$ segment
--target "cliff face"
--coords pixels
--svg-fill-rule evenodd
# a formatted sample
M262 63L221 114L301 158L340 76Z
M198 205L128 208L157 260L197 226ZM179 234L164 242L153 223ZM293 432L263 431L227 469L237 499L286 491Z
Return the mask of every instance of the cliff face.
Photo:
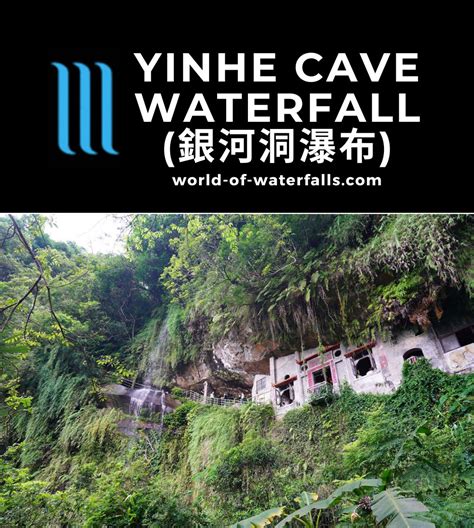
M217 394L226 394L239 396L242 391L247 395L252 386L254 374L269 374L269 358L274 355L280 355L289 352L280 350L279 344L273 341L266 341L258 343L251 343L248 337L244 338L235 334L216 343L212 349L204 353L195 361L182 368L176 373L174 381L179 387L197 390L201 389L206 380L209 386L209 391L213 391Z

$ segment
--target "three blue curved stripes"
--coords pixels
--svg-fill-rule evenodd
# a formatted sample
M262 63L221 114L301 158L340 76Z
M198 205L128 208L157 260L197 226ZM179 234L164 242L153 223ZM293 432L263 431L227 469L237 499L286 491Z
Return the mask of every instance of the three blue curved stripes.
M113 129L112 114L113 103L112 98L112 69L104 63L94 63L101 70L101 137L102 147L105 152L112 155L119 154L113 147L112 142ZM78 68L80 76L80 117L79 121L80 131L80 149L87 154L94 155L98 153L91 148L91 76L89 67L81 63L72 63ZM69 72L66 66L55 62L51 64L58 70L58 145L61 151L68 155L76 155L69 145Z

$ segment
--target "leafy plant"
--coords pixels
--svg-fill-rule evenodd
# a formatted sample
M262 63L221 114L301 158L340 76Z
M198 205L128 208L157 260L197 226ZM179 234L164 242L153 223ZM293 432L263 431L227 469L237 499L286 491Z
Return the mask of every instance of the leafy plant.
M391 488L381 492L373 497L371 504L371 510L378 524L388 520L387 528L435 528L434 524L428 521L420 519L417 515L429 511L426 506L414 498L405 498L398 488Z
M277 507L265 511L248 519L244 520L232 525L230 528L260 528L268 525L275 519L281 516L284 511L284 507Z
M366 495L357 504L351 515L351 522L356 521L362 517L357 511L363 510L365 515L373 515L377 524L383 523L390 528L434 528L434 523L415 517L420 513L429 511L426 506L414 498L405 498L397 488L391 488L377 492L372 499ZM381 479L359 479L343 485L336 489L327 499L310 501L311 495L307 493L303 494L304 506L295 510L277 523L274 527L279 528L292 525L295 521L308 528L318 528L322 511L331 509L342 503L347 496L352 494L361 499L361 492L365 493L372 488L380 489L383 484ZM276 518L284 516L284 508L274 508L263 513L235 524L232 528L252 526L265 526L269 524ZM318 515L314 518L312 513L318 511Z

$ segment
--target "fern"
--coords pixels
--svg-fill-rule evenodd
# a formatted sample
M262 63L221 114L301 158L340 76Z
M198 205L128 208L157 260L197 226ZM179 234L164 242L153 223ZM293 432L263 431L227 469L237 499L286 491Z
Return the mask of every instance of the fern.
M117 436L116 426L118 421L123 417L123 413L116 409L98 409L93 405L88 405L68 416L59 438L59 444L65 452L71 453L77 450L88 451L100 450L115 445L120 436Z
M235 409L229 408L197 408L188 415L190 434L188 452L188 459L193 473L197 475L211 467L217 461L221 455L233 447L238 443L238 427L239 413Z
M437 497L426 502L430 508L429 514L426 516L433 522L434 522L437 528L471 528L474 524L474 502L472 499L468 499L461 502L448 501L444 501Z

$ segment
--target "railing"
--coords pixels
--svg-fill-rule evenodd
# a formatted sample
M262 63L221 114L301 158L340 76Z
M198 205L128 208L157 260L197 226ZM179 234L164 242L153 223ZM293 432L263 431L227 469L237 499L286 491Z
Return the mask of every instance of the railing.
M146 385L135 381L135 380L123 378L122 379L120 384L130 389L134 389L139 388L137 389L144 388L156 388L149 385ZM155 389L158 390L160 389Z
M237 405L241 405L252 402L252 400L244 398L223 398L207 396L191 390L186 390L182 389L182 394L187 398L193 401L204 404L225 406L229 407ZM151 386L136 382L130 379L122 379L122 385L130 389L151 388L157 390L161 389Z
M323 382L318 384L311 387L307 387L307 392L311 394L318 394L322 392L331 391L332 391L333 387L332 383L328 382Z
M307 387L307 396L306 401L312 402L327 401L332 398L334 389L333 384L329 382L323 382L311 387Z
M241 405L252 401L245 398L237 398L239 399L231 398L225 398L213 397L209 396L205 397L204 395L191 390L182 390L183 393L187 398L200 403L212 405L228 406Z

